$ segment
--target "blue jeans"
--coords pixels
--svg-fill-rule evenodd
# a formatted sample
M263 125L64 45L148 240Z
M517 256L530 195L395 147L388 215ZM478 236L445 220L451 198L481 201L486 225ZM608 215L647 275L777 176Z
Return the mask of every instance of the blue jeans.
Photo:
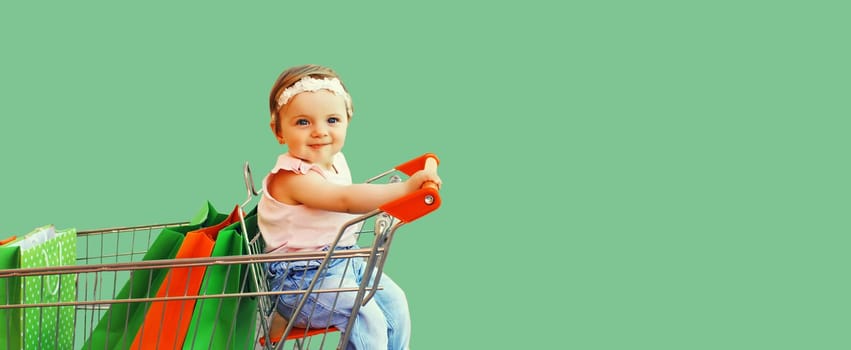
M374 298L360 308L349 338L347 349L365 350L383 349L396 350L408 349L411 330L410 316L406 297L402 289L386 275L382 274L379 284L383 289L376 292ZM320 274L318 270L319 261L276 262L269 264L269 285L272 290L305 290L313 279L322 278L316 283L315 290L338 288L357 288L364 277L366 263L363 258L351 258L347 259L331 259L325 272ZM352 311L357 292L344 292L336 293L310 293L299 315L293 318L293 312L304 294L279 295L276 299L276 310L296 326L304 328L324 328L328 326L334 326L344 332ZM337 249L351 249L357 247L340 247Z

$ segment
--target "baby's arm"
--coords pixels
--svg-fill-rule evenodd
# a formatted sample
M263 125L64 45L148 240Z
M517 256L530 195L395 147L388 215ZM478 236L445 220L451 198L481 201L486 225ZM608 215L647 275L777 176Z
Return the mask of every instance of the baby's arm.
M324 210L353 213L365 213L375 209L379 206L390 201L401 197L420 188L426 182L433 182L440 185L441 181L436 171L423 170L413 174L410 178L403 182L387 184L365 184L339 185L331 183L318 174L310 172L304 175L297 175L290 172L283 171L276 174L270 180L268 189L271 196L282 202L292 204L302 204L308 207Z

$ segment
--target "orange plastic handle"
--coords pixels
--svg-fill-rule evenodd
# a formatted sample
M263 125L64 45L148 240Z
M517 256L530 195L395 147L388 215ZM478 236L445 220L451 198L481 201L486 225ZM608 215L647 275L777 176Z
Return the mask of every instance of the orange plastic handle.
M428 214L437 209L441 204L441 199L438 190L438 185L432 182L425 182L420 189L395 200L388 202L378 208L399 219L403 222L408 223ZM422 155L394 168L410 176L419 170L428 169L436 169L439 161L436 155L429 153Z
M410 176L417 172L417 171L425 169L427 165L427 160L431 158L434 162L435 169L439 164L439 160L437 156L432 153L426 153L420 156L395 167L393 168L395 169L406 174L406 175Z

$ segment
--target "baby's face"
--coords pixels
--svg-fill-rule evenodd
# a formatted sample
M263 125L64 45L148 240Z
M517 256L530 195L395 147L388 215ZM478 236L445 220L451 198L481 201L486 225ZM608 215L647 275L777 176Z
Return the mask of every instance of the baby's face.
M349 120L348 121L345 99L327 90L319 90L314 92L303 92L296 95L279 111L280 128L276 133L279 140L287 144L291 155L330 170L334 155L341 151L344 144Z

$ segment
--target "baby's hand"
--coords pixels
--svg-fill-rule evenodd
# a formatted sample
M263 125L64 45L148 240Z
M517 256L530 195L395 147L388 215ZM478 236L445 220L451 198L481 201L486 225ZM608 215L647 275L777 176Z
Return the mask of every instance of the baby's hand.
M406 182L409 192L413 192L422 187L425 183L430 182L435 183L439 189L442 184L440 177L438 175L436 170L420 170L413 174Z

